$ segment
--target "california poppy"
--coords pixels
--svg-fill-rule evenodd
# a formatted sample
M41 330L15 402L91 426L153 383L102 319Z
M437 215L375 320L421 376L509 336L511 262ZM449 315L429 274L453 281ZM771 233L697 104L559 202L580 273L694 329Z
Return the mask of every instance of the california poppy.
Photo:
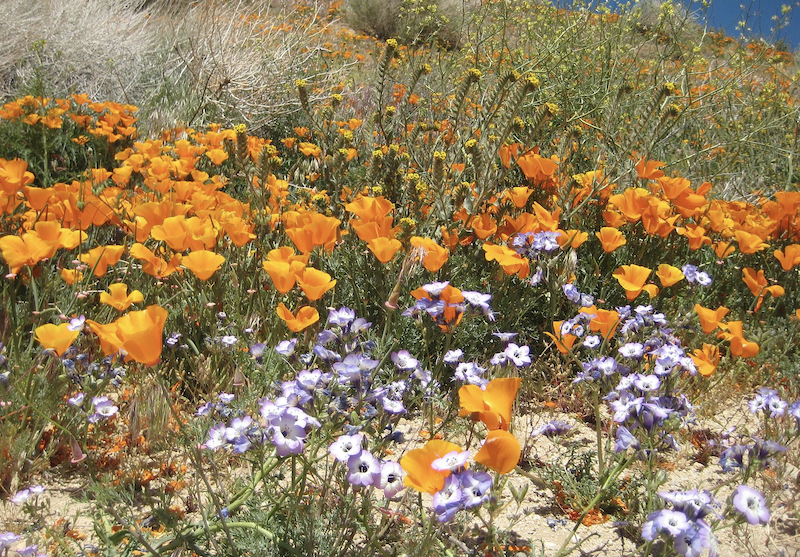
M601 242L602 249L607 253L613 252L618 248L627 243L627 241L622 233L617 228L607 227L601 227L600 231L595 234Z
M179 267L182 258L181 254L173 254L168 264L163 258L155 255L151 250L140 243L134 243L130 249L130 255L134 258L142 261L142 270L146 273L157 278L164 278L176 271L183 272Z
M712 332L718 327L722 320L730 311L727 307L721 306L715 310L709 309L695 303L694 310L698 314L703 332L707 334Z
M530 269L528 260L519 255L516 251L505 246L488 243L484 243L482 248L485 252L485 257L487 261L497 261L501 266L506 274L511 275L516 274L521 278L526 278L530 273Z
M267 260L262 263L263 268L269 275L276 289L282 294L286 294L293 288L296 283L297 277L305 268L305 264L301 261L273 261Z
M297 312L296 317L281 301L276 310L277 314L286 324L289 329L293 332L299 332L319 321L319 314L316 309L310 306L301 307Z
M616 270L613 274L625 291L628 301L634 300L644 289L646 281L652 272L650 269L636 265L623 265Z
M565 334L561 334L561 326L564 321L553 321L553 327L554 333L552 333L545 331L544 334L552 339L555 343L558 350L561 354L567 354L572 348L578 337L569 333Z
M398 250L402 247L402 243L398 239L383 237L376 237L367 242L370 250L378 259L382 263L387 263L393 259Z
M660 169L665 163L661 161L653 160L648 161L644 157L637 162L636 167L635 167L639 178L647 180L654 180L664 176L664 172Z
M460 409L459 416L472 415L474 419L482 421L490 430L501 429L507 430L510 424L512 407L521 382L521 378L496 378L489 382L484 391L477 385L464 385L459 390Z
M141 303L144 299L143 294L138 290L134 290L128 295L128 286L124 283L115 283L108 286L108 292L100 292L100 302L104 304L109 305L119 311L125 311L134 303Z
M649 208L648 200L651 194L645 188L627 188L623 193L610 196L609 203L613 204L620 213L624 215L628 222L636 222L640 220L643 212Z
M769 244L763 241L761 237L743 230L737 230L734 234L739 246L740 251L745 254L752 254L769 247Z
M334 287L337 281L332 279L331 275L317 269L310 267L305 267L297 276L297 282L310 302L320 299L326 292Z
M80 330L70 330L70 323L63 323L58 325L52 324L47 324L37 327L34 331L35 339L46 349L53 350L59 357L63 356L66 351L74 342L80 334Z
M591 332L599 332L604 339L611 339L620 323L619 314L617 311L598 308L594 306L581 308L580 312L589 315L594 315L589 324Z
M449 257L449 250L437 244L433 239L424 237L412 236L410 240L412 246L422 250L422 262L424 267L431 272L436 272L440 270Z
M786 246L784 250L775 250L773 253L774 257L779 260L781 266L784 271L789 271L796 265L800 264L800 244L792 244Z
M107 245L105 246L99 246L81 255L79 259L93 269L93 274L98 277L102 277L107 273L108 267L116 264L120 259L124 250L124 246L118 245Z
M7 235L0 238L0 250L4 259L8 265L12 274L16 274L24 266L33 267L49 253L50 249L48 245L36 236L29 234L24 234L23 237L12 235Z
M720 360L720 354L719 350L716 346L705 343L703 343L702 349L695 349L690 355L698 371L702 376L707 377L711 376L715 372Z
M502 475L510 472L515 469L519 461L521 454L521 447L519 442L514 435L504 430L492 430L488 434L481 448L474 458L475 462L479 463Z
M673 266L666 264L660 264L656 273L663 287L668 287L673 285L685 278L683 272L679 269Z
M743 335L743 325L741 321L733 321L725 323L718 324L724 330L718 333L718 338L722 338L730 342L730 346L731 354L738 357L749 358L757 355L760 349L757 343L746 340Z
M711 238L705 235L706 229L703 227L689 222L685 227L677 227L677 233L687 238L689 242L689 246L691 250L697 250L704 245L712 242Z
M434 461L454 451L462 453L462 448L455 444L442 440L434 439L427 442L424 447L411 450L402 457L399 462L406 474L404 478L404 485L411 488L424 493L434 494L442 489L446 478L451 474L451 470L436 470L431 466Z
M126 360L134 360L149 366L153 366L159 361L163 345L163 332L168 313L166 309L157 305L150 305L145 310L130 312L119 318L115 323L118 337L121 343L120 348L126 352Z
M224 256L208 250L194 251L182 258L181 263L184 267L190 270L199 280L204 281L208 280L216 271L220 269L222 265L226 260Z

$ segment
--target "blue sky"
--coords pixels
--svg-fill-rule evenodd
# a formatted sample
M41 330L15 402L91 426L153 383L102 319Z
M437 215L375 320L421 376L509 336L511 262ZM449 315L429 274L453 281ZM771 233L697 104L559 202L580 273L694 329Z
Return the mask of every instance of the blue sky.
M800 48L800 0L709 0L710 5L708 9L702 8L702 0L672 0L688 6L693 14L700 18L704 17L712 27L725 29L726 33L735 38L740 38L742 31L736 27L740 21L745 21L747 36L762 36L769 39L773 36L772 29L776 23L771 18L776 15L780 16L782 6L787 5L792 7L789 17L789 25L776 33L775 39L783 38L789 45L791 50ZM629 0L605 0L612 5L625 4ZM562 6L571 4L571 0L553 0L556 4ZM594 0L600 2L604 0Z
M795 50L800 44L800 0L711 0L707 20L712 26L725 29L729 35L738 38L741 31L737 29L737 22L745 20L748 28L748 35L770 37L775 23L771 18L776 15L780 16L782 6L786 5L793 8L789 15L789 25L777 32L777 38L782 38ZM683 2L689 5L693 12L700 11L700 2L689 3L689 0Z

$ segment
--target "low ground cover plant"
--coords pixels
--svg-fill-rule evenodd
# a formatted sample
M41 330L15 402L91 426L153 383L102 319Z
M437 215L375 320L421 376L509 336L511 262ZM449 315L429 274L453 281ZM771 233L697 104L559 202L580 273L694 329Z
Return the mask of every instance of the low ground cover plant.
M204 83L182 97L181 119L164 125L164 113L119 100L98 99L42 72L8 96L0 110L0 246L4 273L0 314L0 493L3 499L2 555L317 555L568 555L614 536L631 555L724 555L757 537L755 554L790 547L797 528L797 441L800 424L798 335L800 331L800 194L796 172L797 72L791 54L704 30L668 2L644 19L640 8L558 10L546 5L492 1L462 8L454 20L450 3L399 2L406 27L387 39L358 34L345 18L364 4L201 6L215 17L208 52L198 43L182 68ZM255 85L234 72L237 48L256 66L258 50L282 37L297 46L273 90L281 102L267 108ZM129 7L159 25L177 15L156 2ZM74 515L51 494L75 481ZM185 22L202 7L185 6ZM530 525L546 517L545 534ZM230 82L210 84L229 69ZM31 47L43 57L46 42Z

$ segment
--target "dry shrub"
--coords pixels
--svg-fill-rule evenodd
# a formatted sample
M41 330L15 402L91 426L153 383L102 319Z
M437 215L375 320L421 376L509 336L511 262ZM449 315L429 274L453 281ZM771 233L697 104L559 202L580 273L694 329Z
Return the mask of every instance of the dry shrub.
M301 77L317 84L336 77L337 71L308 76L325 38L326 24L313 13L303 15L301 21L291 2L223 1L175 2L160 0L121 3L113 0L10 0L0 3L0 15L9 30L0 39L0 95L7 99L28 93L56 96L87 92L93 99L126 102L140 106L140 125L150 130L173 126L176 121L197 126L213 120L225 122L242 121L257 129L296 109L293 81Z

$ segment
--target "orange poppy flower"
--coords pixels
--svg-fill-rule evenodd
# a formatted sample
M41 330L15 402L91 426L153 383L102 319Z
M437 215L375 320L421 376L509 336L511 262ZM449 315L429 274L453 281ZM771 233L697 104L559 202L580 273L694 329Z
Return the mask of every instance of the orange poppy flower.
M309 142L301 142L298 147L299 150L303 155L308 156L318 157L321 153L321 148L314 144Z
M499 149L499 154L502 163L505 168L510 168L511 160L512 157L516 158L518 154L521 147L521 143L513 143L511 144L503 144Z
M406 474L404 478L404 485L420 492L434 494L444 487L445 479L452 473L448 470L436 470L432 468L432 462L452 452L463 452L462 448L453 443L438 439L434 439L427 442L424 447L411 450L402 457L399 462Z
M553 324L554 333L552 333L545 331L544 334L552 339L555 343L556 347L561 354L567 354L572 348L578 337L569 333L562 335L561 332L561 326L564 321L554 321Z
M370 221L375 221L381 219L389 214L393 209L393 204L382 196L374 197L359 195L355 200L345 205L345 209L350 212L355 214L358 218L365 222Z
M718 333L718 338L722 338L730 342L730 349L733 356L748 358L755 356L759 353L760 348L757 343L746 340L743 335L743 325L741 321L733 321L725 323L718 324L724 330Z
M720 360L720 353L718 347L704 343L702 349L695 349L690 355L698 371L702 376L707 377L711 376L715 372Z
M743 230L737 230L734 234L739 246L740 251L745 254L752 254L769 247L769 244L765 243L762 238L754 234L752 234Z
M47 324L37 327L34 332L35 338L44 348L52 350L61 358L64 354L77 338L80 334L80 330L73 331L69 329L69 323L63 323L58 325L52 324Z
M422 250L422 261L423 265L429 272L438 272L448 259L450 253L448 249L437 244L433 239L424 237L412 236L410 240L412 246Z
M756 271L752 268L747 268L743 269L743 280L750 290L752 294L758 298L755 309L757 312L761 306L766 294L770 294L773 298L777 298L783 296L785 292L784 288L778 285L769 286L763 270Z
M789 271L797 265L800 264L800 244L792 244L786 246L784 250L775 250L773 253L774 257L779 260L781 266L784 271Z
M665 166L664 162L655 160L649 161L642 157L637 163L635 167L639 178L647 180L654 180L664 176L664 172L660 170L660 167Z
M528 260L522 257L514 250L505 246L488 243L484 243L482 248L485 252L485 257L487 261L497 261L501 266L506 274L511 275L516 274L521 278L526 278L530 272L529 264Z
M134 258L141 261L143 271L148 274L157 278L163 278L167 277L176 271L183 272L179 267L182 257L180 254L173 254L168 264L163 258L157 256L149 249L140 243L134 243L130 249L130 255Z
M673 266L666 264L660 264L656 273L663 287L669 287L686 278L681 270Z
M29 234L24 234L23 237L12 235L3 236L0 240L0 250L4 259L8 265L11 273L16 275L23 266L33 267L49 253L50 248L46 243L36 236Z
M283 246L269 251L267 255L267 260L275 262L285 262L290 263L296 261L300 262L304 265L307 265L310 257L310 253L306 253L296 254L293 248L289 246Z
M52 257L58 249L63 247L68 250L75 249L77 246L88 238L87 234L80 230L71 230L68 228L63 228L59 222L55 221L39 221L34 224L34 229L27 233L36 236L46 243L50 248L47 258Z
M536 183L541 183L551 178L555 173L558 167L557 163L550 159L542 157L534 150L530 150L518 157L516 161L526 178Z
M671 200L674 200L678 198L687 191L691 184L691 182L685 178L681 177L660 177L658 182L667 198Z
M594 306L579 309L580 313L585 313L589 315L594 315L589 324L591 331L600 333L603 338L608 339L612 337L620 323L618 311L612 310L608 310L597 308Z
M609 203L613 204L622 215L624 215L628 222L636 222L640 220L643 212L650 207L648 200L650 197L650 192L643 188L628 188L621 194L612 195L609 199Z
M116 321L109 324L101 324L87 318L86 323L92 332L98 337L103 354L107 356L119 353L122 342L119 338Z
M219 165L223 163L229 156L226 150L221 148L214 148L208 150L204 153L211 161L215 165Z
M199 280L204 281L208 280L216 271L220 269L226 258L223 256L214 252L206 250L194 251L181 259L181 264L192 272Z
M269 275L276 289L279 293L284 294L288 293L294 286L298 276L305 268L305 264L301 261L273 261L267 260L262 263L263 268Z
M83 274L79 271L65 268L61 268L60 274L62 278L68 285L72 285L83 280Z
M636 265L623 265L616 270L613 274L625 291L628 302L633 300L645 289L645 283L652 272L650 269Z
M519 187L515 187L505 191L504 196L505 198L510 200L518 208L523 208L527 203L530 196L533 192L533 190L524 186Z
M674 224L678 218L677 214L672 216L667 205L665 209L659 202L650 205L642 214L641 221L646 232L651 235L657 235L663 238L667 237L675 228Z
M116 264L120 259L124 250L124 246L118 245L108 245L106 246L99 246L81 255L79 259L93 269L93 274L98 277L102 277L107 273L108 267Z
M128 286L124 283L115 283L108 286L108 292L100 292L100 302L116 309L121 312L126 310L134 303L141 303L144 299L143 294L138 290L134 290L128 295Z
M297 312L296 316L281 302L276 309L277 314L286 324L289 329L294 332L299 332L319 321L319 314L316 309L310 306L301 307Z
M341 220L332 217L328 217L315 212L286 214L284 216L286 224L286 233L298 249L304 253L309 253L317 246L324 246L335 241Z
M368 241L368 247L372 253L376 256L381 263L387 263L393 259L398 250L402 248L402 243L398 240L393 238L377 237Z
M7 160L0 157L0 190L10 196L13 196L25 186L33 182L35 177L32 173L27 170L28 166L27 162L21 159L17 159Z
M489 382L484 391L478 385L464 385L459 390L460 409L459 416L472 415L473 419L482 421L490 430L501 429L507 430L510 424L512 408L518 390L521 383L521 378L496 378Z
M317 269L310 267L305 267L300 274L297 275L297 282L310 302L320 299L326 292L334 287L337 281L332 279L331 275Z
M484 240L491 236L497 232L497 224L488 212L480 215L471 220L470 226L475 236L482 240Z
M566 246L576 249L582 245L588 238L588 233L578 230L560 230L561 234L555 239L562 248Z
M715 254L719 259L723 259L736 252L736 247L732 243L724 241L719 241L714 243L713 247Z
M519 442L514 435L504 430L492 430L488 434L481 448L474 458L475 462L479 463L502 475L506 474L514 470L519 462L521 454L521 447Z
M130 312L116 321L116 334L120 342L120 347L126 354L126 361L134 360L148 366L152 366L158 363L162 350L163 332L168 313L166 309L157 305L150 305L145 310Z
M712 243L711 238L705 235L706 230L704 227L690 223L683 227L678 227L676 230L679 235L685 236L688 240L690 249L695 250L700 249L703 245Z
M695 303L694 310L698 314L703 332L707 334L710 333L716 329L722 321L721 321L730 311L727 307L721 306L715 310L709 309Z
M617 228L607 227L601 227L600 231L595 234L601 242L602 248L604 252L609 253L614 251L618 248L627 243L627 241L622 233Z

